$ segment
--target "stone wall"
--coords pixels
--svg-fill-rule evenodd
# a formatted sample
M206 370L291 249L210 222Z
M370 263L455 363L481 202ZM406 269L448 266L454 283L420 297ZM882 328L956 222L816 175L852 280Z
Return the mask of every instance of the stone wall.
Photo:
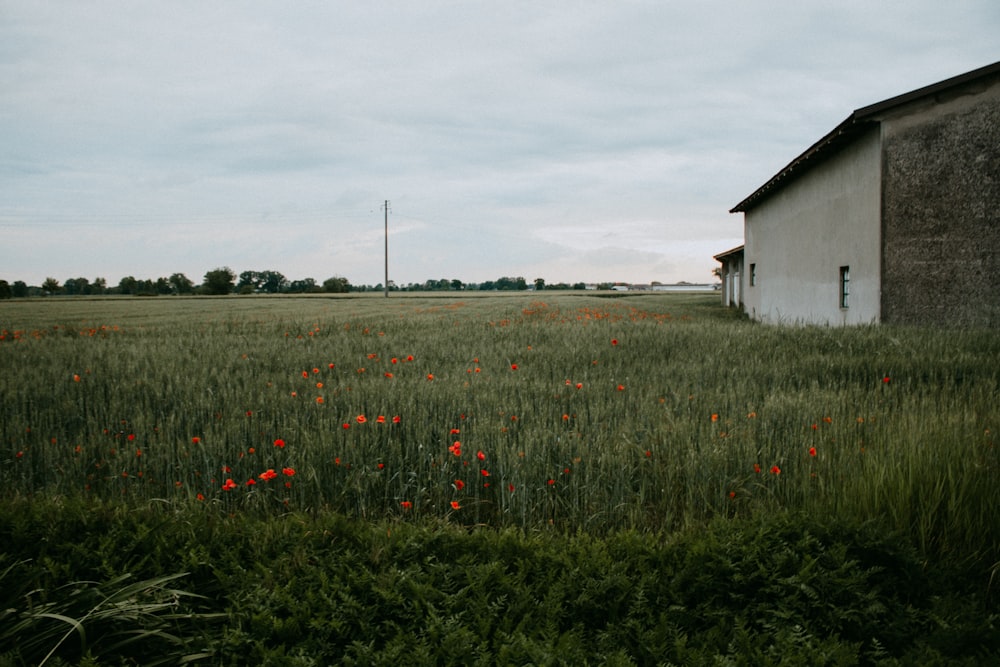
M1000 326L1000 132L1000 76L963 90L951 91L948 99L925 100L919 108L904 109L883 120L882 265L882 318L883 322L956 326Z

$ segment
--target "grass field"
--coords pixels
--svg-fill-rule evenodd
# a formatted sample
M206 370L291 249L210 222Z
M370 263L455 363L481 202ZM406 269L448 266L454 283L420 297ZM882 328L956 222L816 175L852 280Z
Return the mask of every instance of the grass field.
M789 516L811 526L845 526L889 536L907 546L926 571L942 566L976 592L993 642L1000 563L1000 456L995 445L1000 422L1000 334L987 330L937 330L888 327L778 328L750 323L719 307L715 295L603 295L538 293L499 296L285 297L12 300L0 303L0 492L8 514L89 507L100 513L151 512L184 517L185 522L248 522L267 532L290 516L322 522L332 517L426 537L458 529L557 541L569 553L583 540L618 540L627 533L647 544ZM879 652L867 645L843 654L864 662ZM662 662L638 659L622 639L622 664ZM8 538L28 529L9 517Z

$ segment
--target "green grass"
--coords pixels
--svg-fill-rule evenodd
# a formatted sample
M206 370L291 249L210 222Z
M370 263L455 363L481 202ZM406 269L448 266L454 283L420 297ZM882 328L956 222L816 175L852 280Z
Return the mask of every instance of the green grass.
M796 516L812 525L869 526L904 541L928 571L942 567L993 603L1000 580L999 455L995 442L1000 423L1000 334L990 330L942 330L892 327L778 328L751 323L718 306L716 296L552 294L496 296L285 298L56 299L0 301L0 495L10 507L44 498L145 512L153 506L199 524L214 517L279 525L288 516L332 516L379 525L475 528L600 541L629 533L657 538L701 532L707 525L740 527L769 517ZM762 628L731 626L728 640Z

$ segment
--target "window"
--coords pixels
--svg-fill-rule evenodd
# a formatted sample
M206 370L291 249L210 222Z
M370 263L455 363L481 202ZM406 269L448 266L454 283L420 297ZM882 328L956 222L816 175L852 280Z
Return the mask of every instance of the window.
M755 286L757 283L756 263L750 263L750 273L749 280L751 286Z
M840 308L845 309L849 307L850 281L850 266L841 266L839 270L840 276Z

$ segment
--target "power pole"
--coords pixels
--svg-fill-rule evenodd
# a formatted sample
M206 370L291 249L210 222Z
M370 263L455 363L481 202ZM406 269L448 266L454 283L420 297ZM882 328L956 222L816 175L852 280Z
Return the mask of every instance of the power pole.
M384 291L384 295L387 299L389 295L388 260L388 222L389 200L385 200L384 204L385 220L385 270Z

